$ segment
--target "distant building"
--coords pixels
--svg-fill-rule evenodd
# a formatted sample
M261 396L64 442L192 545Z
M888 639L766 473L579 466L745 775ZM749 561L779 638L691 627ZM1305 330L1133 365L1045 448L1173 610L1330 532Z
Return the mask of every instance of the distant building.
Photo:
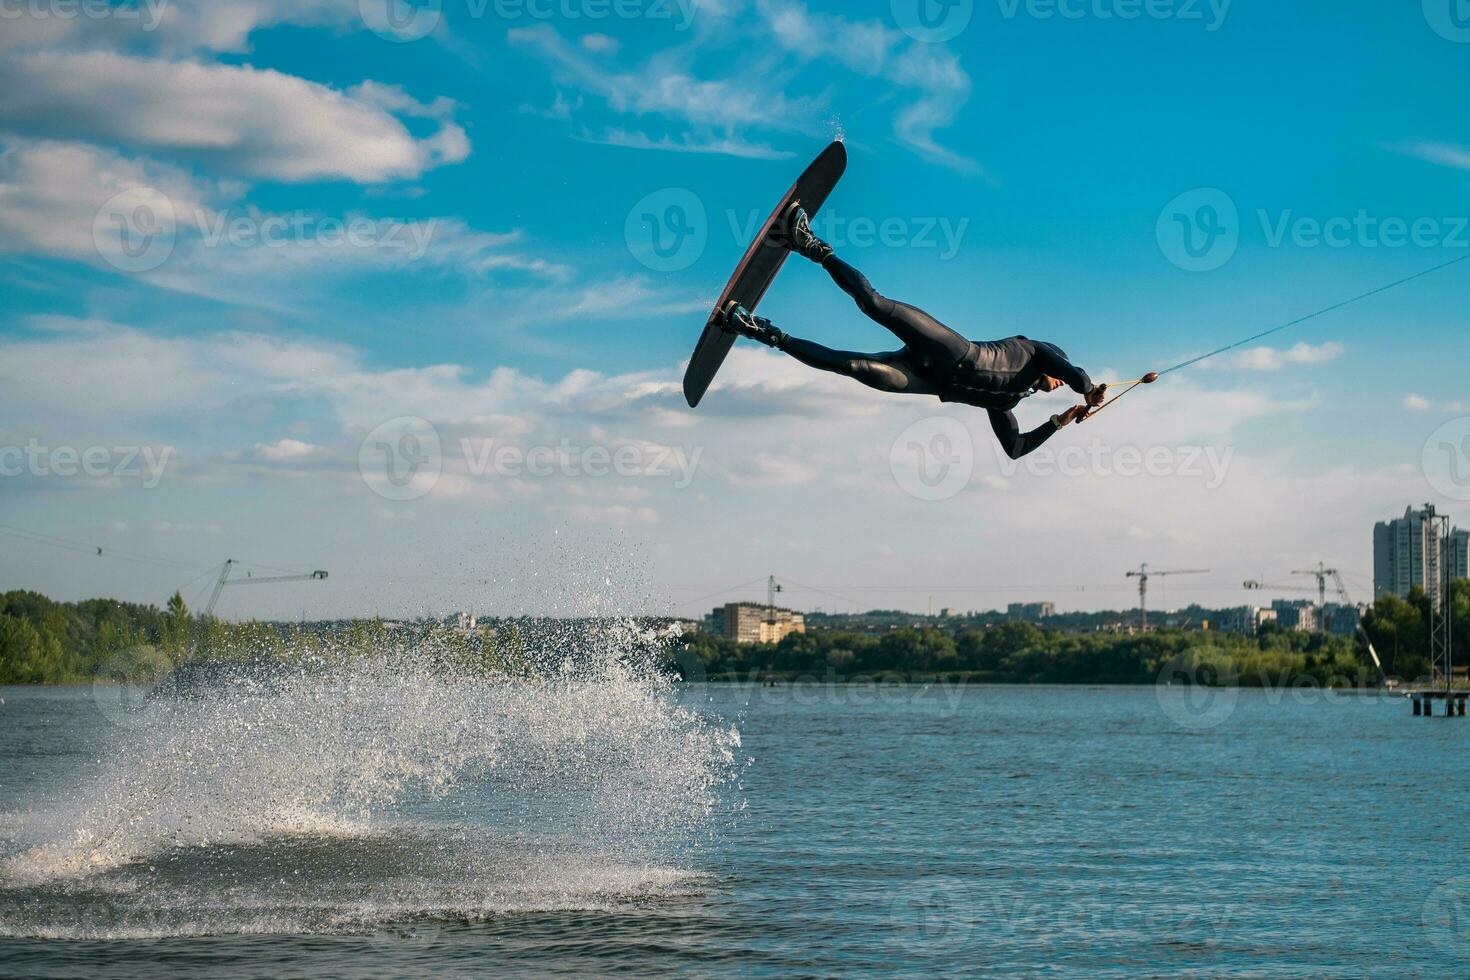
M1446 545L1446 560L1451 578L1458 579L1470 579L1470 531L1456 528L1452 530Z
M771 608L761 603L731 603L712 611L710 619L712 630L738 643L776 643L793 633L806 633L804 615L789 609Z
M1221 632L1245 635L1255 635L1263 623L1276 621L1277 615L1275 609L1263 609L1252 606L1243 606L1218 611L1215 615L1214 628Z
M1283 629L1313 632L1318 629L1318 617L1316 605L1306 600L1275 600L1272 607L1276 614L1276 621Z
M454 620L453 628L461 634L466 635L474 634L478 628L478 619L474 612L462 612L458 612Z
M1447 539L1441 539L1437 512L1431 504L1421 509L1408 508L1402 518L1377 523L1374 528L1374 595L1392 594L1404 599L1414 587L1429 591L1431 584L1441 580L1444 562L1448 564L1450 576L1454 578L1470 578L1470 531L1452 529Z
M1007 608L1007 618L1036 622L1054 616L1056 612L1055 604L1051 602L1036 602L1032 603L1010 603Z
M1325 609L1325 623L1326 631L1332 634L1340 636L1351 636L1356 633L1362 616L1362 610L1359 606L1336 603L1328 603Z

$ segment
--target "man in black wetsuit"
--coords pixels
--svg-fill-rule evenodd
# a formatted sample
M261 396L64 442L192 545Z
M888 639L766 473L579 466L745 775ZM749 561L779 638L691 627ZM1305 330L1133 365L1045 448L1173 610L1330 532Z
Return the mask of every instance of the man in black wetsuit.
M987 409L993 430L1009 458L1018 459L1035 450L1061 428L1081 418L1104 401L1106 386L1094 386L1086 373L1069 362L1064 352L1054 345L1017 336L997 341L971 342L916 307L881 296L859 271L836 257L831 246L814 236L806 212L794 204L784 223L782 245L822 266L840 288L852 297L865 315L894 333L904 345L900 350L886 353L861 353L835 350L789 335L734 303L725 309L725 329L783 351L812 368L848 376L880 391L938 396L941 401L967 404ZM1065 385L1085 397L1086 404L1068 409L1033 431L1022 433L1012 411L1024 396L1053 391Z

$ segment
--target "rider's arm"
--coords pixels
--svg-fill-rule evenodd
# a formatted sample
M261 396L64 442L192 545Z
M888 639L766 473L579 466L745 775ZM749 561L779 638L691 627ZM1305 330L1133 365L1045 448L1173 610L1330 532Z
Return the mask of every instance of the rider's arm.
M1044 373L1062 381L1079 394L1086 396L1093 393L1094 385L1086 372L1044 345L1038 345L1037 354L1038 365Z
M1055 419L1049 419L1038 428L1023 434L1014 415L1011 411L989 410L989 416L993 431L1008 457L1014 460L1022 458L1041 446L1061 427Z

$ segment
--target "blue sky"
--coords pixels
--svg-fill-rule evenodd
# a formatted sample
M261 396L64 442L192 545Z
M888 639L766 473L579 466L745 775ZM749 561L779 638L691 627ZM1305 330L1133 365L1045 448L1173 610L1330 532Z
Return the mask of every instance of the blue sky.
M228 556L282 568L331 568L329 585L228 593L225 615L389 614L585 603L591 579L624 606L696 613L774 571L800 606L987 607L1046 597L1073 608L1128 604L1124 570L1143 561L1213 570L1166 601L1246 602L1234 583L1324 561L1367 574L1371 523L1417 501L1470 512L1454 458L1436 470L1436 453L1470 433L1465 357L1470 262L1176 375L1048 444L1053 456L1016 471L995 458L983 414L926 400L883 397L742 343L699 412L683 409L676 382L707 310L756 221L820 147L840 135L852 164L817 228L880 287L979 339L1022 333L1055 341L1098 377L1134 377L1470 252L1470 136L1462 98L1470 67L1468 12L1445 3L964 2L928 8L937 34L914 27L914 3L828 4L781 0L488 0L386 8L376 3L257 0L7 15L0 56L0 378L1 524L169 561L134 562L5 537L0 587L157 601ZM890 341L809 265L792 263L761 307L784 328L835 346L885 350ZM954 447L962 473L936 491L907 468L911 447ZM384 485L373 455L427 444L438 445L410 487ZM505 447L561 453L546 476L486 460ZM143 214L173 219L140 257L118 250ZM1225 234L1192 259L1179 236L1213 213ZM618 473L586 475L587 449L628 453ZM94 451L92 472L69 476L65 451ZM127 455L166 460L156 479ZM1066 405L1026 406L1026 424ZM1132 476L1128 452L1156 461Z

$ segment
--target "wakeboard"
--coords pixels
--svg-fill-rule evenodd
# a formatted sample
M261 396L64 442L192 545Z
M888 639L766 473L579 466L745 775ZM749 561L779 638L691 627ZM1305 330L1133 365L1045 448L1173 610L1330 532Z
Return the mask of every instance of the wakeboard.
M753 312L790 253L784 243L782 222L787 211L793 203L800 203L809 215L814 217L845 172L848 157L843 142L832 142L801 175L783 197L753 240L730 278L708 318L685 374L683 385L685 397L690 407L698 407L738 336L723 327L724 310L733 301Z

